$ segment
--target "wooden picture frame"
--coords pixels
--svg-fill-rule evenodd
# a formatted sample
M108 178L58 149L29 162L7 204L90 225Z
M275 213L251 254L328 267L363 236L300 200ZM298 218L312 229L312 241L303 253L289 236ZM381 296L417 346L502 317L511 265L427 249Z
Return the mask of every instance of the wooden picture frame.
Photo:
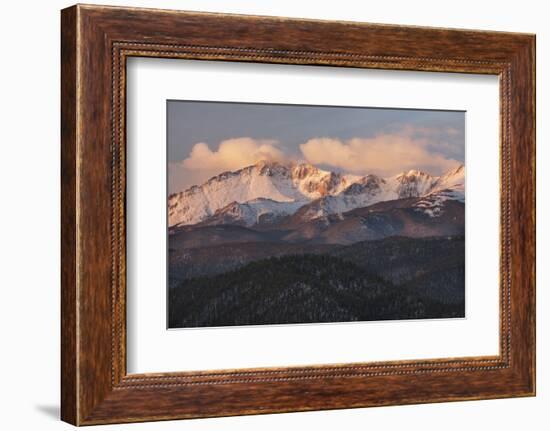
M360 407L527 396L535 395L535 35L523 34L232 15L79 5L62 10L61 43L62 234L61 417L65 422L81 425ZM500 354L496 356L256 369L128 375L126 371L125 272L125 64L130 56L334 66L361 68L491 74L500 76L501 177Z

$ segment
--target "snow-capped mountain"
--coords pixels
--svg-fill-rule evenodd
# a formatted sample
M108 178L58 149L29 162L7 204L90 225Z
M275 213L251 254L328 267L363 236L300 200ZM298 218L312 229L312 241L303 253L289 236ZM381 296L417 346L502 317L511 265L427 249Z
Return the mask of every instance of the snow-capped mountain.
M454 169L450 170L438 178L429 191L424 195L422 200L418 201L415 205L416 209L433 217L437 217L441 215L442 209L446 201L450 200L454 200L465 203L465 187L464 166L462 165Z
M427 193L432 189L438 178L424 172L416 170L411 170L408 172L399 174L388 181L391 185L390 186L397 194L398 198L405 198L422 196Z
M212 216L219 210L234 202L239 203L244 203L261 198L281 203L300 203L305 204L315 199L328 195L334 195L339 193L360 177L325 171L308 164L290 164L286 165L275 162L262 161L234 172L225 172L211 179L199 186L194 186L185 191L170 196L168 206L169 226L179 225L196 224Z
M270 199L258 198L244 203L240 203L235 201L222 208L218 209L213 215L201 223L204 225L210 225L229 224L240 225L249 227L258 224L271 224L275 223L285 216L292 214L299 208L304 205L304 201L290 202L277 202Z
M340 214L354 209L368 206L380 202L409 198L424 197L423 201L417 207L433 217L439 216L444 202L449 199L464 202L464 167L460 166L438 177L419 171L413 170L385 179L372 175L368 175L359 179L337 195L332 195L317 199L303 206L297 211L295 216L298 220L303 222L335 214Z
M200 186L194 186L185 191L170 196L168 206L170 227L197 224L236 224L246 226L274 223L283 217L293 215L303 222L364 207L383 201L416 197L424 197L416 205L417 209L435 217L440 214L443 203L449 199L464 202L464 167L460 166L438 177L419 171L414 170L384 179L375 175L357 176L325 171L309 164L286 164L262 161L234 172L226 172L212 178Z
M368 175L361 178L336 195L330 195L315 200L305 205L296 213L297 217L300 221L307 221L327 216L333 214L343 213L352 209L367 206L381 201L397 199L399 195L386 180L374 175Z
M454 190L457 194L457 199L464 201L465 181L465 170L463 165L461 165L456 168L450 170L438 178L434 184L430 192L434 192L446 190Z

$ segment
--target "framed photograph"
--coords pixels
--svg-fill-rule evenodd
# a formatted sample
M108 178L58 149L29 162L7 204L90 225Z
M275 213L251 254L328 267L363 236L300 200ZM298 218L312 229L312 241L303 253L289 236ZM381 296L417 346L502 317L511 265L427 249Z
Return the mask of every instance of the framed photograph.
M82 425L528 396L535 395L535 35L81 5L62 10L62 155L62 420Z

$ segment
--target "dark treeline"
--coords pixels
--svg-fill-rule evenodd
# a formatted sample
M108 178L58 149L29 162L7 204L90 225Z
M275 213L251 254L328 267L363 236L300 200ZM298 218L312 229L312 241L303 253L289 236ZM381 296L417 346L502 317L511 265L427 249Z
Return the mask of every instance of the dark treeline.
M448 256L448 264L440 268L415 270L412 277L400 277L395 283L390 277L379 274L367 265L359 265L348 256L340 256L305 254L269 258L249 263L239 268L218 275L197 277L181 281L177 286L169 289L169 326L173 328L180 327L196 327L275 324L363 321L460 317L464 317L464 263L462 238L462 249L458 246L448 248L455 257ZM387 256L377 263L388 265L393 260ZM363 262L356 252L351 255ZM417 252L423 253L421 246Z

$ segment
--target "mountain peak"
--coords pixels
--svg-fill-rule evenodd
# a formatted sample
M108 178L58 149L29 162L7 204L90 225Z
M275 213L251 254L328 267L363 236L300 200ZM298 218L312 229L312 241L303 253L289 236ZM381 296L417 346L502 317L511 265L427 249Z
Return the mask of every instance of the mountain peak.
M422 178L431 177L433 176L423 171L414 169L412 169L406 172L403 172L397 176L398 180L400 178L406 178L408 179L421 177Z
M404 172L394 177L397 184L396 189L399 198L407 198L420 196L428 192L433 186L437 179L431 175L419 170L409 170L408 172Z
M182 192L170 195L168 204L169 226L197 224L212 218L212 222L243 223L248 226L295 213L301 206L311 206L306 215L330 214L339 213L381 201L427 196L434 193L444 192L446 198L459 199L464 200L464 166L460 165L439 176L434 176L419 170L413 169L385 179L374 175L357 176L344 174L336 171L323 170L309 163L263 159L253 164L234 171L225 172L213 177L201 185L193 186Z
M287 164L280 162L281 161L270 159L272 160L266 159L261 159L256 162L253 166L259 169L269 168L278 167L288 167Z
M465 168L463 164L461 164L455 168L451 169L439 177L435 185L434 184L434 189L441 190L450 189L459 190L463 195L464 192Z
M464 172L465 168L464 164L460 164L455 168L453 168L446 172L444 175L452 175L459 174Z
M316 175L320 173L326 173L318 168L308 163L301 163L297 164L292 167L292 173L295 178L299 179L303 179L307 177L312 175Z
M278 161L274 160L260 160L255 164L251 167L255 170L261 175L270 176L289 176L289 166Z

